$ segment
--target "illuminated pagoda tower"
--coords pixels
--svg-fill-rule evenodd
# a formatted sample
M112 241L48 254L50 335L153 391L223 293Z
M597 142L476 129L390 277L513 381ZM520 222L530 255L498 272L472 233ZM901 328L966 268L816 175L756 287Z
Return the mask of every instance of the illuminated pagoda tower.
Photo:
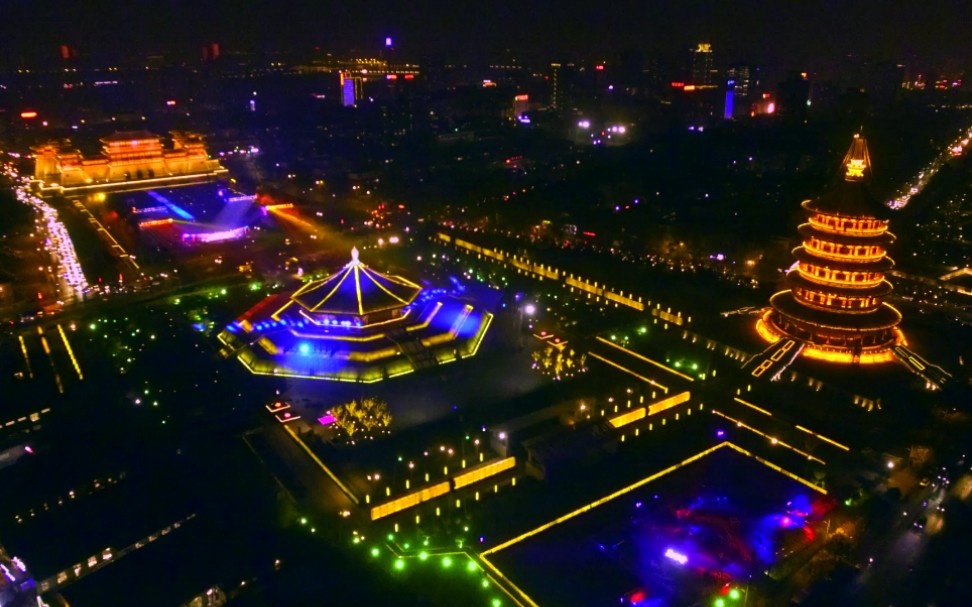
M230 349L224 354L237 357L250 372L265 375L369 383L468 357L476 353L492 320L492 315L451 297L441 290L424 288L402 277L379 273L359 261L357 249L352 249L352 260L333 275L305 284L299 289L270 296L245 313L220 333L219 340Z
M844 175L832 192L802 203L809 220L797 227L804 243L792 251L798 261L786 276L790 289L774 294L770 300L771 306L757 323L757 331L765 339L773 343L783 338L792 338L804 343L803 355L812 358L843 363L876 363L893 360L892 346L904 343L904 337L898 326L902 315L882 299L893 290L885 275L894 265L886 253L887 246L896 239L888 230L889 210L869 193L871 166L865 139L856 134L843 161Z

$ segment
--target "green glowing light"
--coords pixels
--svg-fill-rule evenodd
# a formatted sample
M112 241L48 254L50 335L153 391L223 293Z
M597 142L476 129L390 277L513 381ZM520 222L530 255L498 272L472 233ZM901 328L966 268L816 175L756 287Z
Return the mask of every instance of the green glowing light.
M399 571L404 569L405 567L405 561L401 558L397 558L394 564L394 568Z
M610 339L613 341L616 341L616 335L611 335Z
M407 550L410 548L410 544L409 543L405 543L403 546L404 549Z
M452 557L447 556L442 559L441 563L444 568L450 568L453 562L451 558Z
M378 557L380 553L380 549L377 547L373 547L370 552L372 557Z
M483 579L481 583L482 587L486 588L487 587L489 586L489 582L487 579Z
M394 535L393 533L389 533L387 536L388 541L393 541L394 539Z
M641 327L637 330L640 334L644 334L647 332L647 328L645 327Z
M725 603L724 599L720 598L717 598L714 603L714 607L725 607Z
M255 282L250 284L249 288L254 291L260 289L260 283Z
M693 363L692 366L692 370L696 370L698 369L698 365L695 363Z
M91 330L95 330L97 329L97 325L95 323L91 323L89 326L90 331Z
M427 551L421 551L419 554L419 559L423 561L427 560L428 556L429 556Z
M674 365L676 368L680 368L681 367L681 363L680 361L676 361L674 364Z
M467 567L467 571L472 572L474 572L479 569L475 561L470 560L467 564L466 569Z
M500 607L502 603L500 599L498 598L494 598L491 602L492 607Z
M306 517L302 517L300 518L300 522L302 525L306 525L307 523L308 522Z
M738 600L741 596L741 594L739 590L735 588L734 588L729 591L728 595L730 599L734 600Z
M844 500L844 503L846 506L850 506L852 502L850 498Z
M221 296L222 295L226 295L227 294L227 290L224 288L223 287L220 291Z
M360 543L360 537L356 537L353 539L353 543L356 544Z

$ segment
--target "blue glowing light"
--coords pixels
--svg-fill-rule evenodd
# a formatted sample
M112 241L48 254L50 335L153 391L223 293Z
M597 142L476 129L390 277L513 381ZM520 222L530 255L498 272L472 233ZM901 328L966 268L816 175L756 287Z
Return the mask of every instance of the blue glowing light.
M301 355L306 355L310 353L311 349L309 345L305 343L301 343L298 348L298 349Z
M181 219L187 221L195 221L195 217L188 212L160 194L154 191L148 191L147 194L157 201L164 205L173 213Z

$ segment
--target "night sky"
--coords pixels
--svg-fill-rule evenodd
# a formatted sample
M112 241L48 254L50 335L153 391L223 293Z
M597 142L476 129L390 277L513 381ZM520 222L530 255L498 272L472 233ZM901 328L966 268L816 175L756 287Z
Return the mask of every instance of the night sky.
M433 54L464 60L509 58L504 49L525 60L549 60L555 58L614 58L620 49L635 48L649 56L678 57L697 41L711 40L722 61L751 60L765 65L825 72L839 66L846 53L952 70L972 66L972 3L967 0L797 0L679 1L617 0L602 2L570 0L471 1L457 0L276 1L240 0L148 0L108 1L4 0L0 3L0 43L5 54L29 61L57 56L59 43L76 46L84 56L109 59L134 53L173 51L195 56L204 42L218 41L226 53L238 50L320 49L344 53L353 49L364 52L379 48L386 34L394 37L402 58L416 59Z

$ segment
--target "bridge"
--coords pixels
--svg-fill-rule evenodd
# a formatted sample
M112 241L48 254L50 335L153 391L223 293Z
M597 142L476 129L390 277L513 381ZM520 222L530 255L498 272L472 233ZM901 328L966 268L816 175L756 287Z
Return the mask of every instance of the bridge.
M786 338L769 345L766 349L750 358L743 364L742 369L755 378L767 378L773 381L777 380L785 369L791 365L804 348L805 343L791 338Z

